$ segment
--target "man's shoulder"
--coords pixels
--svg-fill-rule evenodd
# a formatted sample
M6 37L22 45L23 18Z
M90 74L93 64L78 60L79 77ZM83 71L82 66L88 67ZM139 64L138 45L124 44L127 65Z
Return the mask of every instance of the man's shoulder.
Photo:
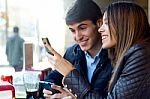
M80 49L80 46L77 44L75 44L70 46L67 48L67 52L69 50L75 50Z
M83 53L83 52L78 44L75 44L67 48L66 53L76 55Z
M83 58L85 54L84 53L81 49L79 45L77 44L75 44L73 45L67 49L65 53L64 58L70 61L71 63L77 60L82 57Z
M23 37L22 38L19 34L17 37L21 40L24 40Z
M17 36L16 37L15 39L19 42L22 43L24 42L24 39L19 35Z

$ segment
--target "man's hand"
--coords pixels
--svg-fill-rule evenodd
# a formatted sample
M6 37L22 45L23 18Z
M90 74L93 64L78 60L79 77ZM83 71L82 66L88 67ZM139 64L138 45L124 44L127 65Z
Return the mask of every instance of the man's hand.
M46 99L57 99L55 98L60 99L78 99L66 88L62 88L61 86L53 85L55 84L51 85L51 88L55 89L59 91L60 91L60 93L52 94L52 92L48 90L45 89L43 90L44 96Z
M75 69L73 65L68 61L65 59L57 52L50 46L52 45L50 45L46 43L46 44L43 45L50 50L54 55L51 59L49 56L49 62L53 65L55 69L65 77L74 69Z

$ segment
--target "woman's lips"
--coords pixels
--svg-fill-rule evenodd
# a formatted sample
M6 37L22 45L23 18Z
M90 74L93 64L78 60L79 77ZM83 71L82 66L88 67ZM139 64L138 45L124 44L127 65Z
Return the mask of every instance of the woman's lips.
M107 35L103 35L102 38L102 42L104 42L107 38L108 36Z

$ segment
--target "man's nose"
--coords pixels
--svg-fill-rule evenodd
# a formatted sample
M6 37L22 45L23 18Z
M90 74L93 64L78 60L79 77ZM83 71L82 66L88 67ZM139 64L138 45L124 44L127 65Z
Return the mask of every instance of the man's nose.
M81 40L82 38L82 33L80 31L76 31L76 36L75 34L76 40Z

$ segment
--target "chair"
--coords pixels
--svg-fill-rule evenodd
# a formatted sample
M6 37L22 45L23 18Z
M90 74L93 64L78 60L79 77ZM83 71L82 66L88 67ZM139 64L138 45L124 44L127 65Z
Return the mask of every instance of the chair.
M0 82L0 99L15 99L15 91L14 86L10 83L6 81L7 82Z
M15 73L15 69L13 67L9 66L0 66L0 99L15 99L15 89L13 85L12 86L13 76L11 76Z

